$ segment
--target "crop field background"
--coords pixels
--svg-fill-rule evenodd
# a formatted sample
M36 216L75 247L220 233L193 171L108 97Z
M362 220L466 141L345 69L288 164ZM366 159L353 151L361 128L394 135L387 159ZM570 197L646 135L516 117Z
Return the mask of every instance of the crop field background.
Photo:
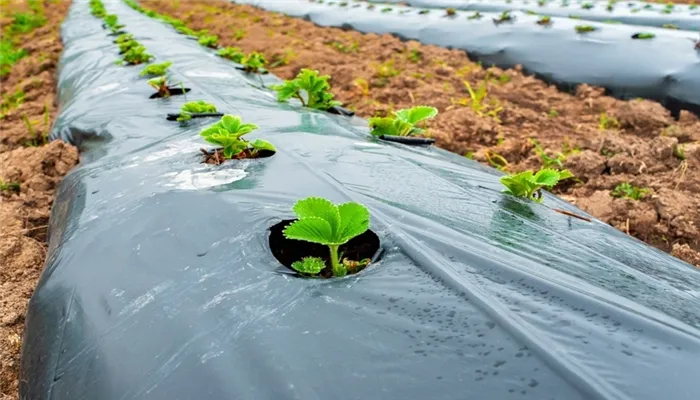
M575 176L552 189L554 194L613 227L700 269L700 118L686 108L675 115L658 101L640 98L622 100L608 95L604 89L583 83L567 91L527 73L520 66L504 69L473 61L465 51L402 40L389 34L366 33L326 26L249 5L213 0L140 0L138 5L184 22L189 29L217 36L218 47L233 47L248 55L258 51L266 60L265 69L284 80L294 79L306 67L328 76L333 96L361 119L391 116L395 111L422 105L436 107L439 115L425 123L426 136L437 140L433 145L507 173L544 168L568 169ZM57 94L57 69L62 54L61 25L71 6L70 0L2 0L0 22L2 31L0 67L1 85L0 141L1 235L0 339L2 345L1 400L18 399L20 357L27 306L50 251L48 244L51 209L60 181L79 161L79 148L60 140L49 140L49 133L59 112ZM700 46L688 39L688 53L698 55L694 69L700 77ZM355 3L367 8L368 2L334 2L339 12ZM400 5L376 3L377 13ZM457 10L458 16L466 21L471 12ZM688 38L700 38L699 32L688 31ZM446 13L441 8L430 13ZM665 3L690 3L676 0Z

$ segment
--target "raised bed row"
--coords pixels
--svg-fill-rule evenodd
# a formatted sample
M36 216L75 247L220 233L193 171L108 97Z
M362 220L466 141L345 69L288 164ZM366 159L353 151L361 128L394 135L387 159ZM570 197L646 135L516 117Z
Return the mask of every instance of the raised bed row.
M683 108L700 115L700 50L696 37L689 32L672 30L600 23L553 17L547 24L539 24L540 16L516 12L504 14L480 12L479 17L470 19L475 13L458 13L452 16L439 12L421 14L421 9L406 7L407 13L396 7L384 12L378 5L372 8L313 3L302 0L279 1L271 0L239 0L235 3L251 4L269 10L307 19L321 26L334 26L365 32L393 34L403 39L417 40L423 43L464 50L470 57L485 64L508 68L521 64L525 71L568 91L581 83L605 87L609 94L624 99L641 97L659 101L677 117Z
M544 205L502 195L498 172L439 149L376 142L358 120L280 103L260 83L276 80L270 75L251 75L161 23L138 14L119 1L106 5L158 62L171 61L170 76L192 90L184 96L154 99L138 67L115 65L119 51L83 2L75 2L62 30L65 49L59 76L61 112L54 135L81 142L84 161L62 184L52 213L49 261L29 307L22 368L22 398L74 399L79 398L346 399L383 397L389 399L520 398L613 399L695 399L696 387L693 367L700 350L700 301L693 290L700 286L700 275L692 267L645 245L596 220L589 221L553 212L554 207L581 215L581 211L546 193ZM296 200L311 195L366 204L371 213L371 228L380 240L383 256L360 274L332 280L295 279L275 258L275 224L294 217L291 208ZM218 166L202 164L200 130L212 122L198 117L181 124L165 118L194 96L260 126L256 133L277 145L274 157L230 161Z
M402 4L425 9L443 9L452 8L456 10L467 11L493 12L514 11L559 17L574 18L591 21L614 22L632 25L661 27L669 29L700 30L700 6L692 4L652 3L633 1L538 0L385 0L381 2L372 2L377 7L383 8L383 4L391 5ZM336 1L314 0L318 3L322 2L340 4Z

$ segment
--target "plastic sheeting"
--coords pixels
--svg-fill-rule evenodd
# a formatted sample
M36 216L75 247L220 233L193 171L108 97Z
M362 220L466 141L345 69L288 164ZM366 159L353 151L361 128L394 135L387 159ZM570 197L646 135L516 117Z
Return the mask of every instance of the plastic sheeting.
M536 24L538 16L514 12L515 22L496 24L492 20L498 17L498 13L483 13L483 19L467 20L465 16L450 18L443 13L435 12L420 14L418 8L394 6L390 12L381 12L381 5L369 10L361 3L340 7L335 3L316 4L303 0L235 0L236 3L252 4L267 10L307 19L321 26L335 26L367 33L392 34L404 39L466 51L472 59L507 69L519 64L527 71L566 90L571 90L581 82L606 88L609 94L623 99L642 97L662 102L677 117L681 109L687 109L700 116L700 58L691 39L697 39L697 33L655 28L643 28L644 32L654 33L656 37L651 40L633 40L631 36L642 31L640 27L589 22L565 18L552 18L552 25L544 27ZM597 27L598 31L580 34L575 31L575 25L591 24Z
M268 139L278 147L277 155L264 159L229 162L219 167L200 164L198 131L208 122L201 118L184 125L164 120L186 100L184 96L153 100L138 67L116 67L117 50L83 2L74 2L62 30L65 47L59 77L61 112L53 135L82 144L84 161L62 183L52 212L48 261L28 310L19 390L23 399L450 399L699 399L697 364L700 354L700 271L596 221L586 222L551 211L551 206L586 215L550 194L542 206L501 195L497 171L436 148L376 142L361 121L277 103L271 93L260 88L259 77L245 77L233 64L116 1L106 4L159 61L173 60L172 74L191 89L188 99L204 99L261 127L250 136ZM292 216L292 203L312 194L338 201L360 201L372 211L372 230L379 235L385 252L381 260L359 274L340 279L310 280L277 273L279 266L267 247L267 228Z
M656 4L640 2L615 2L612 11L606 9L611 2L597 1L572 1L564 0L558 1L550 0L541 5L535 0L518 0L507 2L503 0L385 0L381 2L392 4L403 3L411 6L430 9L435 8L453 8L457 10L474 11L499 12L513 10L524 12L532 12L542 15L562 17L576 17L583 20L596 21L614 21L631 25L663 27L665 25L672 25L679 29L692 30L700 30L700 8L692 8L688 5L676 4L666 13L666 4ZM593 8L583 8L588 4L593 5Z

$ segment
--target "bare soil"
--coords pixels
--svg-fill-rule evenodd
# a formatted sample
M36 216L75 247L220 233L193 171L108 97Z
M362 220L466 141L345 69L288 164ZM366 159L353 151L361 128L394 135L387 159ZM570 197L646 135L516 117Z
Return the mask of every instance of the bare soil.
M29 54L19 61L8 75L2 79L0 89L4 104L0 133L0 178L5 182L19 183L19 193L3 190L0 199L0 263L1 267L0 310L0 339L2 346L0 382L2 400L18 399L18 377L24 320L27 305L44 265L46 253L47 225L56 189L63 176L78 162L78 150L72 146L57 140L47 144L35 139L48 131L50 124L57 112L55 104L55 70L62 48L60 38L60 24L67 12L69 1L43 1L48 23L29 33L20 36L20 44ZM3 2L2 25L6 26L15 12L28 10L26 1ZM24 92L23 101L9 105L9 96ZM31 135L24 118L31 124L35 134Z
M312 68L330 76L335 97L363 117L384 115L394 110L419 105L434 105L441 113L426 125L440 147L510 171L540 168L543 164L530 139L536 139L550 157L566 152L562 164L577 176L579 182L556 189L556 193L600 219L658 248L700 267L700 124L696 116L683 112L678 122L671 118L669 112L657 103L640 99L624 101L605 96L600 88L580 84L575 93L565 93L516 69L484 68L470 61L464 52L402 41L389 35L364 34L333 28L318 27L310 22L227 2L145 0L142 5L185 21L194 30L206 29L219 36L219 44L263 53L270 63L269 70L282 78L291 79L303 68ZM612 197L611 193L618 184L626 182L650 191L640 200ZM473 107L465 82L476 91L484 83L488 90L481 108Z

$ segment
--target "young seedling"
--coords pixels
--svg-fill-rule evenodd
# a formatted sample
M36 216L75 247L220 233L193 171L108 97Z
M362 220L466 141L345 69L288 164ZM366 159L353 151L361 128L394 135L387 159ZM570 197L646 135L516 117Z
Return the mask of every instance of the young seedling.
M206 102L202 100L194 101L188 102L183 105L180 110L180 115L176 120L180 122L184 122L190 120L192 114L211 113L217 112L217 109L215 105Z
M514 18L510 13L510 11L503 11L499 16L498 18L493 19L493 20L495 24L499 24L507 22L510 22L514 20Z
M132 49L133 48L137 47L140 45L137 41L133 40L124 42L118 44L119 50L119 54L123 54Z
M220 121L202 130L199 134L208 142L220 146L222 149L224 159L241 158L253 158L257 156L261 150L276 152L275 148L271 143L257 138L254 142L249 142L243 139L242 136L258 128L258 126L250 123L242 123L241 117L228 114L223 116ZM203 150L207 157L211 157L211 154ZM216 150L215 157L218 152Z
M418 106L408 109L404 109L394 112L394 117L374 117L369 119L369 125L371 129L370 133L374 136L413 136L425 133L424 129L417 127L417 124L425 120L433 118L438 114L437 108L426 106Z
M204 34L199 37L198 42L201 45L211 48L217 48L218 44L218 36L214 35L208 35Z
M173 62L167 61L162 63L156 64L152 64L147 66L140 72L140 76L147 76L154 77L163 76L167 73L167 69L172 65Z
M118 23L118 19L117 15L113 14L108 14L110 15L107 15L103 18L105 25L109 28L112 33L116 33L117 32L121 29L125 27L125 25L121 24Z
M379 10L383 13L386 13L392 11L392 8L390 7L386 7Z
M666 29L670 29L677 30L680 28L676 25L672 24L668 23L669 24L663 24L662 27Z
M305 257L300 261L296 261L292 263L292 268L301 274L305 276L311 276L318 275L326 266L326 265L323 259L316 257Z
M488 94L488 75L487 78L483 80L478 88L475 91L467 81L462 81L469 94L470 98L468 99L465 98L457 100L453 100L453 104L465 106L469 106L477 114L481 116L487 116L492 118L498 122L500 122L499 114L504 108L496 101L490 101L488 105L484 102Z
M90 0L90 3L89 3L92 15L98 18L104 18L106 14L106 10L105 9L102 1L100 0Z
M424 9L418 12L419 15L425 15L431 12L429 11L431 10Z
M165 98L170 97L170 91L166 76L161 76L154 78L150 79L147 83L152 87L157 90L157 97Z
M641 33L636 33L632 35L632 39L646 40L653 39L655 36L655 34L651 33L643 32Z
M535 173L531 170L524 171L517 174L508 175L501 177L500 181L506 188L504 192L515 196L532 200L541 203L543 199L541 189L550 189L557 185L560 181L574 176L568 170L542 169Z
M416 63L420 62L422 59L422 53L419 51L415 49L411 49L408 55L408 58L410 62Z
M478 11L473 14L467 17L469 18L466 19L471 20L475 20L483 18L483 15L479 12Z
M122 55L122 59L116 61L117 66L126 63L133 65L136 65L148 62L154 57L146 51L146 47L139 45L131 48Z
M446 16L448 17L452 17L456 16L456 9L454 8L447 8L446 11Z
M547 153L537 140L531 139L530 141L534 146L533 150L538 156L541 160L543 168L551 168L556 167L562 170L563 166L563 162L567 159L566 158L572 154L579 153L577 152L581 151L575 148L571 149L567 141L563 145L562 152L554 153L554 157L548 155Z
M596 27L589 25L576 25L575 28L576 32L579 33L586 33L596 31L597 29Z
M293 210L298 219L284 229L284 236L288 239L305 241L328 246L333 276L342 277L348 274L348 264L339 260L338 248L352 239L362 234L368 230L370 225L370 215L368 209L361 204L352 202L336 205L326 199L315 197L310 197L299 201L294 205ZM302 264L297 264L297 267L303 268L307 271L312 271L318 268L318 261L307 261L301 260Z
M241 63L245 72L252 73L261 73L265 71L264 67L267 62L264 56L260 53L256 52L252 52L242 59Z
M627 182L621 183L615 187L613 191L611 192L611 196L619 198L628 198L634 200L640 200L645 197L649 193L649 189L634 186Z
M352 53L356 53L359 51L359 47L358 42L354 42L350 45L347 45L342 42L335 40L337 41L334 41L328 42L328 45L343 53L347 54Z
M121 34L115 38L114 43L119 44L125 43L127 42L134 41L134 37L132 34L124 33L125 34Z
M594 8L594 4L590 2L586 2L582 4L581 8L584 9L588 10Z
M217 55L224 58L228 59L237 63L241 63L245 56L244 52L240 48L236 47L225 47L217 50Z
M22 119L30 135L31 139L25 140L24 145L31 147L37 147L45 145L49 143L49 117L50 117L49 112L48 106L45 105L43 118L44 128L43 130L38 130L38 131L34 129L34 123L38 124L39 122L34 122L30 121L26 115L22 114Z
M546 0L538 0L537 3L539 7L543 7L546 3Z
M328 82L330 75L319 76L319 71L306 69L302 69L295 79L286 81L280 85L275 85L270 87L278 93L278 101L282 102L286 102L293 97L299 99L303 106L314 109L323 110L327 110L343 103L333 100L333 94L329 92L331 88Z
M599 129L602 130L608 130L619 129L620 127L619 121L617 119L613 117L609 117L605 112L602 112L599 118Z
M233 34L233 38L237 41L239 41L243 39L246 35L246 31L242 29L236 29Z
M0 191L3 192L10 192L8 193L14 192L17 194L21 193L20 192L20 184L16 182L6 182L0 179Z
M549 16L543 16L535 23L539 24L537 25L548 26L552 24L551 17Z

